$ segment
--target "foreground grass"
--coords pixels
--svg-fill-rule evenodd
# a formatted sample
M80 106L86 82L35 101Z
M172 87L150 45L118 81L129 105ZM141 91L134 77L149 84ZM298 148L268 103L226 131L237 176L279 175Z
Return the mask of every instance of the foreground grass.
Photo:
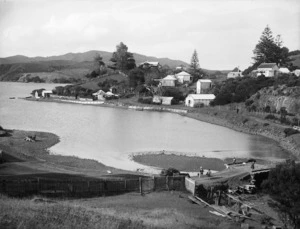
M94 210L83 207L75 206L62 203L39 203L29 200L10 199L2 196L0 199L0 228L28 228L32 229L37 228L67 228L77 229L109 228L155 228L153 227L146 227L140 220L133 221L129 219L119 219L113 216L105 215Z
M53 202L46 202L36 201L29 199L15 199L4 196L0 196L0 228L57 228L88 229L99 228L125 228L139 228L143 229L158 228L183 229L188 228L204 228L208 229L219 228L230 228L232 229L239 228L239 225L231 221L213 215L209 213L209 209L189 202L186 193L176 192L160 192L147 194L143 196L135 193L131 193L117 196L84 199L62 200L57 199Z

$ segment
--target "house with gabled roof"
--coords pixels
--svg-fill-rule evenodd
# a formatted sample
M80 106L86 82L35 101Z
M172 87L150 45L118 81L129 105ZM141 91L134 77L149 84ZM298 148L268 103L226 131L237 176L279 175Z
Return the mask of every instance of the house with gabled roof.
M229 79L230 78L242 77L243 76L241 70L237 67L235 68L230 72L227 74L227 78Z
M183 83L187 83L185 82L189 83L191 80L191 75L188 73L184 71L182 71L174 76L177 78L178 82Z
M199 79L196 84L196 93L198 94L202 94L208 91L212 86L212 81L209 79Z
M161 86L170 87L175 87L177 79L174 75L169 75L167 76L161 80Z
M190 94L186 97L185 101L185 105L190 107L194 107L198 105L202 104L206 106L209 106L211 101L213 101L215 99L215 95L213 94Z
M256 71L257 75L257 76L264 75L266 77L272 77L276 76L279 70L279 69L276 63L263 63L259 65Z
M139 67L147 69L150 68L160 68L161 66L159 62L150 61L146 61L141 63L140 62Z

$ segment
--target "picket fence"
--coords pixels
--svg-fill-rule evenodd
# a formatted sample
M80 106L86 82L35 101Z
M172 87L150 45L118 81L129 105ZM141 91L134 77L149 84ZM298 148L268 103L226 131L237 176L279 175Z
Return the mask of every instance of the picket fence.
M4 179L0 177L0 193L2 193L11 196L16 196L20 197L34 195L40 195L56 197L85 197L98 196L115 195L128 192L132 192L147 193L155 191L172 190L176 190L180 191L185 190L185 177L181 176L169 176L165 177L141 177L133 179L111 180L53 180L45 178L23 179Z

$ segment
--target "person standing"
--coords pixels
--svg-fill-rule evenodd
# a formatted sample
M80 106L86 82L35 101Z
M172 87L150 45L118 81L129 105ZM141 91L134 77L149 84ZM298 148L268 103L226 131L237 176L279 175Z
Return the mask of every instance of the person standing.
M202 176L204 172L203 168L204 167L200 166L200 176Z
M255 166L255 161L253 161L251 165L251 167L252 171L255 167L254 164Z
M236 158L234 156L233 160L233 164L236 164Z

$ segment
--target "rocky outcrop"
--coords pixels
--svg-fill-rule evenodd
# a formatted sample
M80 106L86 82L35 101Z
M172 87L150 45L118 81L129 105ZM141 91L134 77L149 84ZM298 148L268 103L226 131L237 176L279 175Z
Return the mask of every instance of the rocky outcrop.
M296 114L300 114L300 88L299 86L293 87L288 87L284 85L282 85L277 87L275 86L270 87L261 89L261 90L252 96L249 100L249 101L253 100L252 106L253 106L257 107L255 108L261 110L270 109L271 112L278 112L283 107L285 107L288 113Z

